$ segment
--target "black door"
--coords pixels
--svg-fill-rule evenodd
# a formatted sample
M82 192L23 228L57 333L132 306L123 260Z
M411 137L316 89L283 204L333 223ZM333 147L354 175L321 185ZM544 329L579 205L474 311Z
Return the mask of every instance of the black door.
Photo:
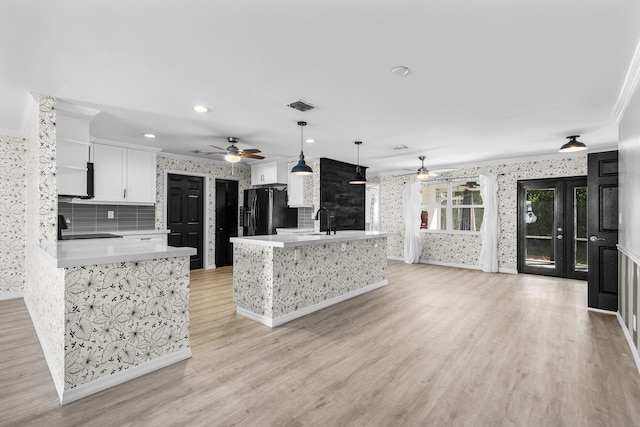
M168 174L167 193L167 226L170 231L167 242L171 246L182 247L186 246L196 248L198 253L190 257L190 269L198 269L204 267L203 232L204 206L203 202L204 188L204 177L199 177Z
M216 267L228 266L233 264L233 246L228 239L238 236L238 181L216 179L216 212L215 216L216 224L215 249L215 259Z
M616 246L618 242L618 151L588 154L589 217L588 225L589 245L588 303L588 307L616 311L618 307L618 254Z
M587 177L564 178L518 181L518 272L563 277L586 280L588 268L587 211Z

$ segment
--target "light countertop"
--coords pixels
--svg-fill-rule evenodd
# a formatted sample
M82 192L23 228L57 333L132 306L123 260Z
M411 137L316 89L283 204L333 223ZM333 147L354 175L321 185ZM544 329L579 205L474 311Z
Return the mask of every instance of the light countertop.
M276 228L276 233L279 234L304 234L313 233L315 229L311 228Z
M196 255L196 249L189 247L174 247L154 242L114 238L116 239L94 239L62 241L45 245L40 250L44 257L55 266L59 268L133 261L140 261L153 259L178 257Z
M365 231L345 230L343 231L337 231L337 234L326 235L324 232L320 234L287 234L271 235L236 237L230 239L231 243L246 244L286 248L331 243L378 238L393 236L399 233L385 232Z

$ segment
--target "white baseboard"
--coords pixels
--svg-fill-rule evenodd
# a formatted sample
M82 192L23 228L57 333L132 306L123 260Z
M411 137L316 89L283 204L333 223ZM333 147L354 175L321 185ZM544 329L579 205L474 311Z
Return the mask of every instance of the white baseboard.
M95 380L64 391L63 397L61 399L61 406L99 392L157 370L191 357L192 353L190 348L186 348L170 354L156 358L144 363L129 368L125 370L112 375L101 377Z
M53 362L52 356L49 352L43 345L43 335L40 330L38 326L34 320L33 310L27 298L24 298L25 306L26 306L36 333L37 337L48 367L58 395L60 401L62 402L63 399L64 385L63 383L59 383L56 379L57 378L55 366Z
M598 308L587 307L587 310L590 311L599 313L603 314L612 315L617 315L617 312L616 312L609 310L598 309Z
M432 265L435 265L449 267L469 269L476 270L481 270L481 267L478 265L469 265L457 263L439 261L435 261L426 259L420 259L420 263Z
M9 292L11 293L6 293L0 294L0 301L3 300L16 299L20 298L24 298L24 292Z
M448 262L436 261L425 259L420 259L420 263L424 264L460 268L477 270L481 270L480 266L455 263ZM502 273L511 274L518 274L517 269L505 268L499 268L498 272ZM404 261L404 257L392 256L387 256L387 259L400 261Z
M634 359L638 371L640 374L640 357L632 337L624 321L617 311L615 314L622 329Z
M287 314L277 318L271 318L257 314L242 308L237 307L236 311L238 315L248 318L270 327L275 327L298 318L346 300L382 287L389 283L386 279L381 281L330 299L322 302Z

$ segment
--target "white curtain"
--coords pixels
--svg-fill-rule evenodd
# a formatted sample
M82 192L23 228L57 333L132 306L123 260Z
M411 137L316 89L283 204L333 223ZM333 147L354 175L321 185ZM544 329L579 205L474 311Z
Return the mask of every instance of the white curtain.
M498 272L498 250L499 228L498 203L498 188L497 177L494 173L490 175L480 175L479 179L480 183L480 192L482 197L484 208L483 220L480 231L482 242L479 263L483 272Z
M422 250L422 243L420 233L420 221L422 199L421 186L419 182L405 184L402 197L405 226L404 259L405 263L415 263L419 262Z

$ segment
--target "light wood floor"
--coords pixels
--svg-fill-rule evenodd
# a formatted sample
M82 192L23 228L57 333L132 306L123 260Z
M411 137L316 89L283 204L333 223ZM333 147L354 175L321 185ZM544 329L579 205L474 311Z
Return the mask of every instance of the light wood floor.
M164 426L236 425L247 426L461 426L598 426L640 426L640 379L616 317L587 311L585 282L526 275L487 274L476 271L424 265L409 265L391 261L388 270L388 286L273 329L237 316L232 299L230 267L192 273L191 325L193 358L60 408L44 358L22 300L0 301L0 426Z

